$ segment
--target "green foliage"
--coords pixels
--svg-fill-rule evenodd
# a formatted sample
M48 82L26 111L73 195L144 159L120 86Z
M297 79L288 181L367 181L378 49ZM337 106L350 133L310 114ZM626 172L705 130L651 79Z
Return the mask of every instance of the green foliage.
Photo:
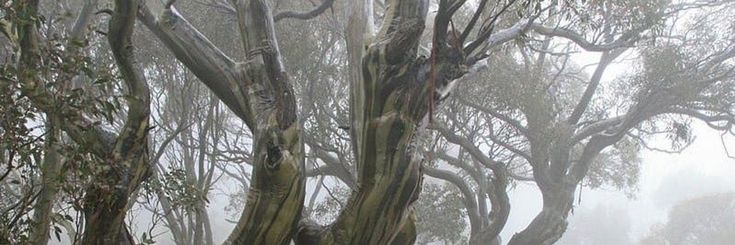
M195 212L200 203L203 202L208 203L209 201L206 195L191 181L189 181L186 175L186 171L182 169L170 168L169 171L165 172L158 178L153 178L143 184L146 191L154 194L155 190L162 190L166 198L176 207L188 212Z
M629 137L625 137L609 149L600 153L590 167L589 171L583 182L585 186L593 188L609 188L622 191L629 197L634 197L638 190L638 181L640 176L641 166L641 159L639 155L641 148L638 141Z
M336 219L345 202L349 198L350 194L350 190L344 186L338 185L335 187L328 187L328 190L322 190L322 193L326 194L325 200L320 202L315 205L313 209L309 214L317 223L322 224L327 224Z
M60 28L60 19L48 19L42 15L31 16L16 6L9 6L4 3L0 5L3 12L2 19L5 37L0 37L0 48L13 51L5 56L0 66L0 151L0 210L4 211L0 216L0 237L12 244L25 244L32 224L30 211L40 190L40 173L44 156L44 140L49 133L49 114L54 114L64 121L68 115L60 112L77 113L93 120L95 126L105 122L111 127L121 108L118 98L119 90L113 68L107 66L109 59L106 48L100 42L101 38L74 40L63 33L52 32L50 26ZM90 177L100 171L99 166L100 161L87 153L88 146L71 143L64 134L55 143L60 149L61 173L50 177L58 183L59 193L56 202L64 205L65 210L55 210L52 217L51 237L60 240L63 228L73 234L72 218L66 212L70 210L80 210L85 187L91 184ZM20 35L13 33L15 26L29 21L39 27L41 37L38 44L40 64L21 74L18 59L20 55L15 38ZM43 105L31 103L29 96L38 96L29 91L23 79L27 79L43 93ZM4 43L6 37L11 43Z
M38 110L31 105L28 99L22 96L19 91L18 83L15 82L17 78L17 69L10 63L2 63L0 67L0 212L0 244L22 244L28 242L28 231L31 220L28 214L29 205L32 201L31 197L35 191L32 187L43 155L43 128L36 123L39 117Z
M580 28L579 31L595 33L602 32L608 34L612 34L617 31L645 28L648 26L657 26L661 27L663 23L660 18L664 13L664 9L672 1L668 0L579 0L575 1L564 1L560 4L566 20L576 19L580 22L575 28Z
M457 188L449 184L436 184L424 182L420 196L414 207L417 214L417 230L419 233L417 239L417 244L426 244L435 241L445 242L449 244L466 244L468 241L465 235L465 228L469 226L465 220L466 216L466 209L462 200L462 195Z

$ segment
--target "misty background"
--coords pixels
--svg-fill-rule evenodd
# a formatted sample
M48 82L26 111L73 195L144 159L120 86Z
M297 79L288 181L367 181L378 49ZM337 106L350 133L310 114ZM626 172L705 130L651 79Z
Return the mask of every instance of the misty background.
M247 11L220 0L140 1L136 20L126 22L133 32L117 31L108 25L126 1L65 0L40 2L35 10L25 1L2 1L0 47L2 132L0 178L0 233L11 243L68 244L95 236L91 220L105 224L113 210L120 237L143 244L220 244L237 235L236 225L253 224L242 210L253 210L247 199L272 194L303 194L303 203L275 202L268 209L298 208L298 225L274 225L286 231L296 227L330 229L361 191L360 161L383 166L410 166L370 173L424 173L422 182L399 174L383 182L407 179L390 187L422 184L420 189L388 189L378 195L386 200L411 200L399 204L401 217L382 216L395 234L414 223L417 244L497 244L536 239L569 245L598 244L678 245L735 243L735 61L735 1L532 1L401 1L427 13L406 26L426 28L413 35L409 54L369 59L367 47L380 47L372 37L391 10L391 1L266 1L272 5L274 29L249 28ZM385 91L398 112L416 103L418 118L399 130L384 123L397 114L379 115L367 123L350 121L352 113L363 108L352 104L350 84L372 82L372 71L400 84ZM305 178L305 188L250 188L258 180L253 174L271 157L305 163L287 177ZM397 148L412 154L397 165L383 159L355 159L354 142L362 143L351 127L379 128L372 143L376 156ZM285 71L251 79L256 70L240 70L275 52L278 61L258 67L284 63ZM252 129L252 119L269 118L256 126L279 130L278 144L297 142L304 148L261 143ZM257 98L255 109L285 106L289 114L250 114L236 96ZM274 35L260 47L241 41L238 32L261 31ZM139 121L142 136L124 134L137 114L132 108L148 108ZM136 104L136 85L147 84L150 97L143 106ZM251 84L276 76L285 84L258 87ZM119 73L124 65L140 67L138 77ZM113 37L130 34L130 45L122 49ZM127 63L118 52L132 49L137 61ZM435 33L434 24L446 20L444 33ZM287 132L280 123L283 117L297 130ZM97 149L110 140L116 147L109 151ZM585 158L600 138L605 145ZM92 135L97 141L88 142L75 129ZM377 62L394 57L402 66ZM543 208L542 188L550 204ZM535 234L533 227L554 231ZM368 211L383 207L373 202ZM461 5L453 13L449 3ZM289 180L275 177L262 182Z

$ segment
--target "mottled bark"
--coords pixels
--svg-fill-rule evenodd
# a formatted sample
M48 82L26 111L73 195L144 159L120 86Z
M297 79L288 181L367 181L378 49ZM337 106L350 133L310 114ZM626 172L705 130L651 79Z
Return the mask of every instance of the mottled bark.
M304 159L300 125L296 119L296 106L293 91L281 59L273 29L273 20L270 9L265 1L233 1L238 17L244 47L247 52L246 62L240 63L234 62L213 45L170 6L157 19L144 7L138 17L173 53L186 66L207 86L239 117L245 122L253 133L253 174L246 207L238 223L225 243L232 244L285 244L290 241L300 217L305 192L304 185Z
M331 227L323 236L321 241L325 244L387 244L391 243L407 218L409 205L417 198L421 180L419 154L411 149L417 128L427 112L428 104L426 93L425 75L420 68L425 67L426 62L415 62L419 38L424 28L424 22L427 6L425 1L392 1L384 23L374 42L370 44L362 57L362 76L357 84L353 83L352 105L353 125L355 129L357 160L358 186L340 215Z
M297 244L412 244L416 234L410 207L418 196L421 180L421 154L415 150L415 141L427 121L427 116L449 83L465 74L468 62L455 35L448 36L450 18L465 1L452 2L442 1L440 8L441 16L435 25L435 47L430 58L417 56L419 42L424 29L428 4L427 0L387 1L385 18L378 34L372 34L372 0L354 2L347 32L351 91L351 136L357 169L356 187L336 221L327 227L320 227L308 221L300 221L304 195L303 147L292 89L281 60L273 29L273 17L265 1L235 0L233 10L237 15L244 48L247 54L245 63L237 63L220 51L170 6L157 18L144 7L138 18L206 85L253 131L254 139L253 179L243 216L226 242L234 244L287 244L294 234ZM487 36L475 42L484 43ZM501 40L511 40L508 34Z
M246 207L235 229L228 239L226 243L239 244L287 244L291 239L301 215L305 192L303 143L301 139L301 129L296 117L296 104L292 87L282 62L278 45L275 36L271 11L266 1L233 1L238 12L238 20L244 48L248 52L246 78L253 81L248 96L250 111L256 112L256 125L253 129L254 151L253 174Z

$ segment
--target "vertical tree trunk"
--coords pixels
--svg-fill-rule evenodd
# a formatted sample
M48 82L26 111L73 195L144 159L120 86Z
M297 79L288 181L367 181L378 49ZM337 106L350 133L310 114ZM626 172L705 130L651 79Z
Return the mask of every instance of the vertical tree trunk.
M53 207L59 187L60 173L62 161L59 151L59 143L60 131L58 127L58 120L53 119L53 116L48 115L47 130L48 130L44 147L44 154L43 165L41 166L42 184L42 189L36 202L33 207L33 224L31 228L31 234L30 238L31 244L38 245L43 245L47 244L49 237L51 220L53 213Z
M391 10L387 13L382 29L376 38L362 54L361 78L352 84L351 107L353 133L357 163L358 185L340 215L321 241L326 244L387 244L398 242L397 237L403 242L412 243L415 239L415 229L410 229L410 206L418 197L421 179L421 155L413 149L418 126L424 121L429 104L428 97L434 93L427 93L426 80L421 68L426 66L425 61L416 61L416 53L420 35L424 29L424 21L427 8L425 1L390 1Z
M87 189L85 197L85 228L82 244L135 244L125 225L125 218L127 211L129 198L137 189L142 181L149 176L148 151L148 138L150 107L150 98L149 89L142 70L135 59L131 37L132 37L138 6L138 1L116 0L114 12L109 23L108 39L112 52L128 91L126 98L128 107L127 119L113 146L112 151L107 154L99 166L99 171L94 177L94 181Z
M87 188L85 198L85 223L82 242L83 245L118 244L123 245L130 245L135 244L125 225L125 216L127 212L126 208L129 194L127 185L120 175L127 171L117 169L106 173L107 180L94 186Z
M286 244L290 242L300 219L305 194L304 155L301 134L301 124L297 121L296 104L294 93L281 58L274 31L271 10L266 1L260 0L244 1L235 1L244 48L248 53L248 59L242 79L249 80L243 83L245 91L254 93L238 98L242 108L254 113L251 117L243 118L246 122L253 119L256 124L249 125L253 133L253 171L252 180L245 209L238 223L226 243L237 244Z

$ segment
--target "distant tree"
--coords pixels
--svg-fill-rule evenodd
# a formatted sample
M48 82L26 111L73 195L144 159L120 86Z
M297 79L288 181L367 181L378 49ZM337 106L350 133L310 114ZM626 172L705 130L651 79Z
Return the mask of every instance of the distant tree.
M733 17L733 2L676 2L643 0L639 1L588 1L584 4L564 2L560 8L550 8L536 19L523 41L512 47L506 47L507 56L490 56L491 66L474 76L482 85L456 89L460 95L450 99L444 104L461 103L470 108L449 107L434 126L450 144L461 147L463 151L457 152L454 147L439 147L439 158L460 169L462 174L485 176L494 181L505 178L534 181L542 194L543 209L528 226L509 240L509 244L552 244L562 236L567 227L567 220L574 207L575 193L580 186L613 187L634 194L639 168L638 152L644 148L669 152L676 152L686 147L693 138L689 126L692 120L699 120L723 134L732 134L735 121L735 73L732 61L735 56L732 28L714 24ZM572 53L581 51L597 54L597 62L589 65L593 73L586 75L584 69L570 62ZM615 79L605 80L605 72L623 57L634 59L634 67ZM501 194L486 198L493 203L490 214L503 213ZM458 175L464 179L473 194L482 193L471 178ZM649 143L661 139L668 140L672 144L661 149ZM500 181L488 186L503 189L508 185ZM482 210L484 199L470 209ZM492 170L472 170L475 164ZM483 222L470 222L484 227Z
M655 225L647 236L640 241L641 245L725 245L735 243L735 193L721 193L692 199L681 202L672 208L669 213L667 222L661 224Z

